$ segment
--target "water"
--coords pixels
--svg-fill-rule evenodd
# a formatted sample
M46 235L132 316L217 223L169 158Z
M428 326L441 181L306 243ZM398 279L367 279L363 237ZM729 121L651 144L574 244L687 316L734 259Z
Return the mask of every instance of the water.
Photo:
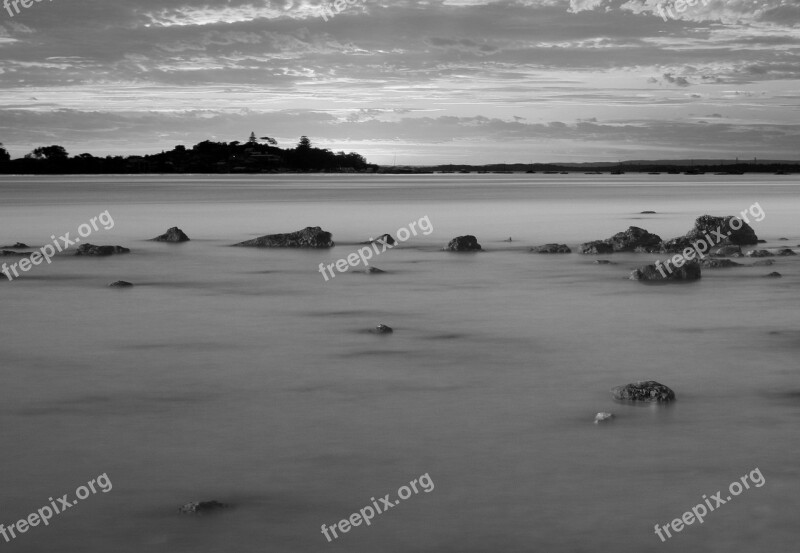
M796 177L460 175L390 176L304 176L4 177L0 179L0 244L42 245L108 209L115 228L96 232L86 241L131 247L132 255L104 259L60 257L0 286L4 310L0 346L1 521L7 526L105 472L113 484L112 491L93 495L5 545L9 550L102 552L333 551L555 552L640 551L722 552L783 551L800 536L796 522L800 484L797 452L800 385L797 374L799 261L780 257L774 267L705 271L700 283L654 288L626 280L629 269L656 256L615 253L616 265L597 266L590 256L529 255L528 247L549 242L577 243L602 238L636 224L667 238L685 233L700 214L733 215L759 201L767 218L752 225L768 247L797 247L798 183ZM386 275L347 273L326 282L316 269L356 251L358 242L408 225L428 215L434 230L372 260ZM717 492L757 467L767 479L662 544L654 531ZM435 485L328 544L319 526L332 525L427 472ZM326 251L258 250L227 246L260 235L312 225L331 231L338 247ZM665 409L613 403L608 388L639 379L655 379L675 389L679 400ZM177 515L177 505L209 498L236 505L217 517ZM454 235L475 234L487 252L461 255L439 251ZM193 240L178 246L145 241L178 224ZM364 332L381 321L396 330L390 337ZM591 424L599 410L616 413L611 425ZM132 290L108 290L107 283L122 279L136 283ZM779 280L760 278L775 269L785 276Z

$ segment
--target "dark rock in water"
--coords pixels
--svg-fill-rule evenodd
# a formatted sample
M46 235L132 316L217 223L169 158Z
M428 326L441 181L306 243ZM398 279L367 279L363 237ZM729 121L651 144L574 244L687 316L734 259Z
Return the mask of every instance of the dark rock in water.
M273 248L330 248L334 246L331 233L324 231L319 227L306 227L305 229L291 233L267 235L243 242L235 244L233 246L246 247Z
M375 334L389 334L393 333L393 329L383 324L378 324L376 328L369 331Z
M27 245L23 243L18 242L12 245L0 247L0 249L11 249L9 250L18 249L30 249L30 246Z
M779 241L789 241L789 239L784 237L780 238L779 237Z
M364 272L368 274L385 274L386 272L375 267L368 267Z
M687 281L694 281L701 278L701 268L699 263L695 260L686 262L682 267L677 267L670 262L668 266L664 263L659 266L653 264L644 266L634 270L630 273L629 280L664 282Z
M455 238L449 242L445 249L446 251L462 252L479 251L482 249L475 236L469 235L461 236Z
M732 261L728 259L721 259L707 258L701 261L701 265L703 268L714 269L740 267L744 265Z
M662 253L680 253L694 242L704 241L708 244L706 235L714 247L729 245L745 245L758 243L758 239L753 229L745 222L737 218L742 227L735 231L731 226L731 221L736 218L734 216L720 217L705 215L696 219L694 227L685 236L672 239L663 244Z
M370 244L374 243L385 244L392 246L396 244L396 242L393 237L389 234L384 234L375 239L371 239L366 242L361 243L364 244Z
M676 399L675 392L666 386L654 381L640 381L638 382L616 387L611 390L614 399L623 401L662 402L668 402Z
M504 242L513 242L512 238L510 236L508 239L503 241Z
M757 243L761 244L762 243L767 243L767 240L759 240L761 239L757 240Z
M613 248L610 244L605 241L601 240L597 240L579 245L579 249L581 254L606 254L613 253Z
M654 211L643 211L639 213L642 214L656 214L656 212Z
M767 250L751 250L744 253L745 257L754 257L758 258L763 257L774 257L774 254Z
M75 254L77 256L108 256L116 254L125 254L130 253L130 249L119 246L96 246L88 243L79 246Z
M109 287L116 288L129 288L135 286L131 283L126 281L118 281L109 285Z
M764 278L782 278L782 276L781 274L777 272L774 272L764 276L766 277Z
M153 239L153 241L173 243L180 243L190 241L190 239L182 230L177 227L173 227L168 229L166 233L159 236Z
M31 256L33 252L19 252L8 250L2 250L0 253L0 257L26 257Z
M190 502L178 508L178 512L185 514L206 514L215 512L227 508L228 505L212 500L213 501L197 502Z
M786 248L788 249L783 249L779 250L776 254L778 256L794 256L798 254L791 249Z
M615 264L615 263L609 260L596 260L595 259L594 264L603 265L610 265Z
M709 249L709 254L713 257L743 257L742 251L740 246L736 245L726 245L713 248Z
M752 264L751 266L769 266L774 265L775 261L771 259L763 259L765 260L760 260Z
M547 254L567 254L571 253L571 249L567 245L561 244L547 244L545 245L537 246L530 249L530 252L534 253Z
M639 252L650 253L659 251L662 243L661 239L658 235L652 234L645 230L638 227L630 227L626 230L616 234L609 239L596 241L585 243L580 246L581 253L586 254L592 254L618 252Z

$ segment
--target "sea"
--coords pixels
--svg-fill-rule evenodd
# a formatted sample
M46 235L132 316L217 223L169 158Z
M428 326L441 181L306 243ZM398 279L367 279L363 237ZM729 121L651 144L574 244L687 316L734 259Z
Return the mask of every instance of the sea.
M0 245L46 246L104 213L109 224L80 239L85 243L126 246L132 253L102 258L73 256L76 246L0 285L0 523L17 529L0 543L4 551L106 553L315 553L417 553L790 552L800 537L800 368L800 260L777 256L773 266L704 270L701 281L655 287L627 279L632 269L660 258L656 254L544 255L528 251L547 242L575 246L637 226L668 239L687 233L699 215L737 215L757 204L765 216L749 222L767 249L800 248L800 179L790 175L626 175L569 174L0 176ZM426 218L431 226L368 261L385 273L369 274L352 267L326 280L318 269L358 251L364 242ZM264 235L296 231L310 225L332 232L335 248L315 250L237 248L230 245ZM639 380L655 380L674 389L677 400L667 405L618 403L609 389ZM451 238L474 234L484 250L478 253L443 252ZM149 240L177 225L192 241L173 245ZM183 504L214 500L227 506L215 512L179 513ZM31 515L65 497L71 506L44 522ZM709 511L702 522L671 526L699 504ZM592 422L600 411L615 415L602 425ZM379 323L393 328L392 334L370 333ZM129 289L108 288L119 279L135 284ZM103 476L108 490L87 484ZM662 542L655 525L671 530ZM746 476L749 488L732 487Z

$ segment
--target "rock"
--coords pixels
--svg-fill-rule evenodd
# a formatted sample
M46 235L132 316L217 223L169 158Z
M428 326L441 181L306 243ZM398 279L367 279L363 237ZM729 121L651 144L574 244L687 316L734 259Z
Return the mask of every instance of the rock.
M389 334L393 333L393 329L383 324L378 324L376 328L371 330L372 333L379 334Z
M368 274L385 274L385 271L379 269L375 267L368 267L364 272Z
M31 256L33 252L19 252L7 250L2 250L0 253L0 257L26 257Z
M109 287L116 288L129 288L135 286L131 283L126 281L117 281L115 282L110 284Z
M608 265L617 264L609 260L596 260L592 263L600 265Z
M789 241L789 239L784 237L780 238L779 237L779 241Z
M547 254L567 254L572 253L570 248L566 245L562 244L545 244L547 245L537 246L530 249L530 252L534 253Z
M641 381L617 387L610 389L615 400L626 401L659 402L668 402L676 399L675 392L666 386L654 381Z
M758 243L758 239L753 229L746 223L740 219L741 227L735 231L730 224L735 216L719 217L704 215L696 219L694 227L685 236L672 239L664 243L661 252L666 253L680 253L694 242L701 241L706 241L706 234L710 239L714 247L729 245L745 245ZM724 236L720 239L715 232L718 232Z
M780 273L776 272L773 272L765 276L765 278L782 278L782 276Z
M656 214L656 212L654 211L643 211L639 213L642 214Z
M130 253L130 249L119 246L96 246L88 243L80 245L75 253L76 256L108 256L116 254L125 254Z
M763 259L765 260L760 260L752 264L751 266L769 266L774 265L775 261L771 259Z
M0 247L0 249L30 249L30 246L27 245L23 243L18 242L12 245Z
M613 419L614 415L611 413L603 412L599 412L596 416L593 423L598 424L603 422L607 422Z
M714 269L740 267L744 265L732 261L728 259L721 259L707 258L701 261L701 265L703 268Z
M745 257L754 257L758 258L763 257L773 257L774 254L766 250L750 250L745 253Z
M617 252L639 252L650 253L660 251L662 242L661 238L658 236L638 227L630 227L626 230L616 234L610 238L605 240L599 240L582 244L580 248L581 253L586 254L597 254Z
M457 237L450 241L444 250L450 251L459 252L480 251L482 249L475 236L469 235Z
M709 249L709 255L716 257L742 257L742 251L740 246L736 245L725 245Z
M776 254L778 256L793 256L798 255L793 250L786 248L788 249L783 249L779 250Z
M613 253L613 247L608 243L602 240L593 241L579 245L579 250L581 254L608 254Z
M382 244L384 243L392 246L396 244L396 242L393 237L389 234L384 234L375 239L371 239L366 242L361 243L366 244L378 243Z
M757 240L757 243L761 244L766 243L767 243L767 240L759 240L761 239Z
M659 270L658 266L654 264L644 266L634 270L630 273L629 280L667 282L684 281L694 281L701 278L701 268L699 263L695 260L685 263L680 269L671 263L667 266L662 263ZM668 269L672 269L671 273Z
M178 508L178 512L185 514L203 514L212 513L227 508L228 505L212 500L213 501L197 502L190 502Z
M335 246L331 233L324 231L319 227L306 227L305 229L291 233L267 235L243 242L235 244L233 246L242 247L277 248L330 248Z
M164 242L173 243L180 243L190 241L190 239L182 230L177 227L172 227L166 231L166 233L152 239L152 241Z

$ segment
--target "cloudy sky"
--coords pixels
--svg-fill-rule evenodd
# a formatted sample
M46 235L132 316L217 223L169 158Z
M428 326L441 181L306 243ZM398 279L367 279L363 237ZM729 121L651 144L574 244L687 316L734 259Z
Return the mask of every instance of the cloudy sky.
M0 9L0 139L16 158L41 145L63 144L72 155L87 152L97 155L148 153L205 140L245 141L251 131L276 138L282 146L293 146L304 133L318 146L361 153L374 163L420 164L726 157L800 159L800 0L695 0L694 7L663 2L679 20L659 15L659 0L355 0L325 22L321 0L34 0L29 7Z

